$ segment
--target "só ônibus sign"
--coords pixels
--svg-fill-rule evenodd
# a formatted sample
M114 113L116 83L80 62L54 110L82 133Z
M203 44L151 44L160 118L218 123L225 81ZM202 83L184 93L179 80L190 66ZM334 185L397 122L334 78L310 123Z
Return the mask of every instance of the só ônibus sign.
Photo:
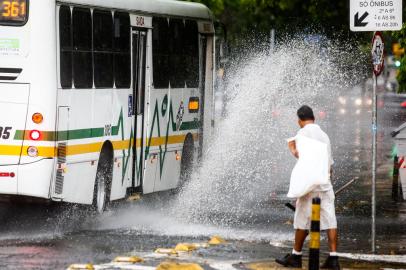
M350 0L350 27L351 31L396 31L402 29L402 0Z

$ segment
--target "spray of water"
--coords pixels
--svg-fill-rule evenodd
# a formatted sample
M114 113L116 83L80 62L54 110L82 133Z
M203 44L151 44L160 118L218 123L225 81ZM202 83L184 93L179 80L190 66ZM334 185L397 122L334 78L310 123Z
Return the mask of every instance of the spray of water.
M125 210L105 216L99 221L99 229L116 229L124 227L153 234L198 236L218 233L230 238L250 240L285 238L292 236L282 232L278 224L283 224L292 214L283 207L280 199L287 193L290 171L296 161L287 152L285 139L292 136L297 132L296 111L300 105L307 104L313 107L320 124L331 121L328 116L335 113L337 96L359 82L364 71L362 62L364 58L362 53L346 44L327 41L322 44L306 41L306 37L301 36L279 43L271 54L267 49L253 49L250 53L235 60L227 71L227 80L225 89L226 111L225 117L217 122L216 129L199 165L194 168L192 178L177 197L168 199L157 194ZM336 130L327 130L328 133L343 132Z
M334 112L334 104L339 94L359 82L361 68L357 70L361 63L356 59L363 59L359 52L330 42L323 44L306 41L305 37L299 37L280 44L272 54L264 50L238 61L230 70L226 89L227 111L226 117L217 124L217 128L211 144L205 153L202 164L194 173L191 181L183 191L174 207L174 213L193 222L223 225L231 225L262 222L267 212L269 221L276 213L269 206L270 194L277 195L286 193L290 171L293 166L294 159L290 157L286 148L286 138L294 136L297 129L295 112L300 105L309 104L322 117ZM356 69L349 69L349 65Z

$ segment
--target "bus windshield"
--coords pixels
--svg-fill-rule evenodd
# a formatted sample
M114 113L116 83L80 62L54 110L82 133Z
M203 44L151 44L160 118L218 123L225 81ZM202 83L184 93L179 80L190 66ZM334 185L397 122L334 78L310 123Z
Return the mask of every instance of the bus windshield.
M27 19L27 14L28 0L0 0L0 24L3 25L23 25L26 23Z

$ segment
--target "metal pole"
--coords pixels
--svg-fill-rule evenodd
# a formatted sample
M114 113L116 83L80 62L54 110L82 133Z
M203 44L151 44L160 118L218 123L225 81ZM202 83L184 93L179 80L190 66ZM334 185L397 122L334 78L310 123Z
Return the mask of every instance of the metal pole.
M372 128L372 186L371 203L372 207L371 212L372 218L371 239L372 253L376 253L376 219L376 180L377 146L377 88L377 77L374 73L373 78L373 93Z

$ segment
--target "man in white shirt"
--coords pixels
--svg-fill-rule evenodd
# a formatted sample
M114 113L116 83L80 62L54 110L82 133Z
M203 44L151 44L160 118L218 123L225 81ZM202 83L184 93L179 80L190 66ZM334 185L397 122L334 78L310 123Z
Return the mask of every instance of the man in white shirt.
M302 267L302 250L303 244L308 234L310 228L312 200L315 196L321 198L320 229L327 231L330 253L326 261L321 268L339 270L340 268L337 253L337 225L334 202L335 198L331 182L327 184L318 186L309 193L297 199L296 204L296 209L294 218L295 242L292 253L287 255L281 259L277 259L276 262L286 267ZM330 175L331 173L331 166L334 162L332 158L330 141L328 136L319 126L314 123L315 119L312 109L308 106L304 105L297 111L298 121L300 128L298 134L327 144L329 159ZM289 149L296 158L299 158L300 154L297 150L295 141L293 140L288 142Z

